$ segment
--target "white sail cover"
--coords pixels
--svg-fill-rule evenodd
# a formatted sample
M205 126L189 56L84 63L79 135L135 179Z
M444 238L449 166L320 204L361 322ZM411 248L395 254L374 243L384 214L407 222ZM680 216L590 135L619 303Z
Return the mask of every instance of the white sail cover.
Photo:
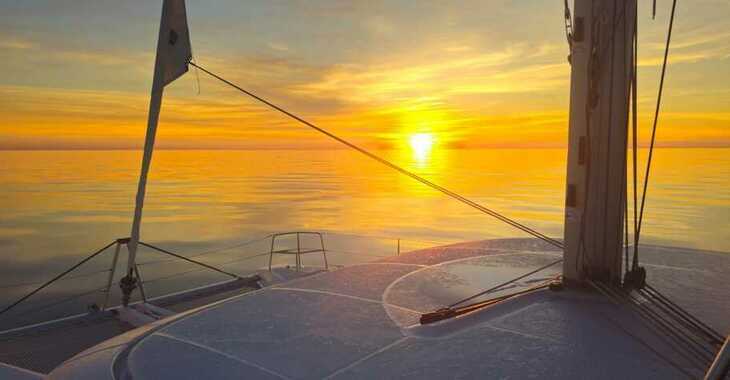
M188 63L192 57L190 41L184 0L164 0L157 51L155 81L155 87L161 86L163 87L188 71Z

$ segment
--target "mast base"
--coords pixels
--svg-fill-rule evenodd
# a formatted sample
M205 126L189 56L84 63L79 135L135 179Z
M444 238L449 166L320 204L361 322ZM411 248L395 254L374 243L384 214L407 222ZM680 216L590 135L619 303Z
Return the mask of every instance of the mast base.
M133 273L129 273L129 274L121 279L119 283L119 286L122 292L122 303L124 307L127 307L131 298L131 295L137 287L137 279Z
M623 284L624 289L643 289L646 284L646 270L642 267L636 267L630 271L625 274Z

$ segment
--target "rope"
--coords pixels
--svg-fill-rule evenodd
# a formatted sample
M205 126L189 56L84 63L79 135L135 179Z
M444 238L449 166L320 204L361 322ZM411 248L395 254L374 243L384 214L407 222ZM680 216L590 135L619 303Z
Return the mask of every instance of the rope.
M613 319L605 315L605 313L594 313L597 317L602 318L611 324L629 337L633 339L671 366L686 376L689 380L696 379L696 376L692 374L655 348L654 345L639 337L638 335L631 332L620 323Z
M426 313L421 315L419 322L424 325L452 318L486 308L487 307L509 299L549 287L553 283L558 280L561 276L559 275L545 281L540 284L528 288L523 290L511 293L457 308L448 307L436 310L437 311Z
M694 323L690 320L684 317L673 310L669 306L665 304L654 294L644 289L639 289L635 291L643 297L643 298L647 300L659 310L666 315L677 317L676 320L686 331L690 331L694 336L709 342L712 344L718 344L722 342L716 338L706 334L704 330L702 330L700 326Z
M681 341L677 342L677 337L671 334L671 329L663 328L642 309L615 289L602 283L589 280L588 284L608 298L617 305L625 307L638 316L637 321L645 327L653 332L657 338L661 339L667 346L672 348L676 353L684 358L688 363L696 368L703 368L704 361L695 354L684 344Z
M532 271L529 272L510 280L502 283L498 285L476 294L463 299L452 304L447 307L452 308L467 301L474 299L481 296L495 291L515 282L546 269L555 265L562 262L564 259L559 259Z
M672 32L675 13L677 0L673 0L665 48L662 67L656 106L654 116L649 152L644 180L639 217L635 240L639 242L645 207L645 203L652 160L659 114L660 109L665 77ZM638 266L638 251L635 251L634 258L634 263ZM639 246L636 243L635 248Z
M314 130L323 134L338 142L363 154L398 172L424 184L478 210L533 236L557 247L562 249L564 244L513 220L497 212L468 199L458 194L432 182L387 160L376 155L363 148L360 147L323 129L253 93L244 89L199 65L193 62L188 63L214 78L234 88L252 98Z
M610 59L609 72L609 79L610 79L608 95L608 125L613 126L613 107L614 103L613 99L614 91L615 54L616 50L616 35L615 26L617 22L617 12L619 5L617 3L613 5L613 9L611 22L614 27L613 31L610 37L610 53L608 58ZM611 152L612 138L614 128L608 128L608 134L606 148L606 152ZM609 196L604 196L603 213L605 219L607 219L609 207ZM607 252L608 234L604 233L602 241L602 252ZM605 162L604 173L611 173L611 160L606 158ZM609 194L610 181L606 180L604 185L603 194Z
M655 321L659 325L663 326L675 339L684 343L687 349L691 351L699 358L711 362L713 355L713 351L699 342L689 333L683 329L673 326L669 319L651 308L645 303L638 299L631 293L624 291L624 296L639 308L643 309L647 315Z
M714 337L710 336L699 326L684 318L675 311L669 309L666 304L660 304L654 301L661 301L661 293L652 294L644 290L639 290L637 294L641 295L648 303L637 298L625 290L600 283L591 281L590 284L620 305L626 305L641 317L639 321L650 327L664 339L666 343L673 342L670 345L698 368L703 370L711 362L714 350L722 343L722 336ZM703 343L703 337L710 338L705 340L709 345ZM680 326L674 326L672 322L679 322ZM657 292L648 285L647 289L651 288L653 292ZM657 307L651 309L650 304Z
M657 300L671 309L681 317L689 321L698 327L704 334L718 342L722 342L723 338L721 334L672 301L649 284L644 288L649 291Z

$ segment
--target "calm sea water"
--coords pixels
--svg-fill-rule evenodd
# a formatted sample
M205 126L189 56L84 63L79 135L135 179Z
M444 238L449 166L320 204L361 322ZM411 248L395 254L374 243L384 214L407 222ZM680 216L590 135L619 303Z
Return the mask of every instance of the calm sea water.
M324 231L331 263L344 264L397 253L399 238L402 251L443 243L525 235L351 151L156 151L149 183L141 239L186 255L221 249L199 258L244 273L266 265L266 257L230 262L236 259L269 251L270 241L265 240L239 247L225 248L275 232L301 230ZM2 258L0 302L5 303L111 241L129 234L141 153L133 151L0 151L0 254ZM379 152L388 158L440 184L552 236L561 237L566 151L558 149L435 150L427 154L398 151ZM642 237L645 243L730 252L730 149L659 149L655 156ZM156 292L171 290L162 283L177 273L187 272L186 287L211 279L186 264L171 262L149 250L140 251L144 279L158 279ZM104 284L113 249L78 270L83 276L52 287L37 298L38 302ZM316 264L320 258L311 256L309 262ZM303 245L314 246L314 241L303 241Z

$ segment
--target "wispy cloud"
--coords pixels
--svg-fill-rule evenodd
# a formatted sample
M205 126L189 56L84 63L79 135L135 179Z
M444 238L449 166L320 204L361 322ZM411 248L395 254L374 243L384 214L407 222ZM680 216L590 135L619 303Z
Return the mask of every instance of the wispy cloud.
M554 4L468 1L457 8L441 2L294 2L272 2L228 8L253 11L250 22L240 24L240 16L210 9L191 16L195 53L203 66L327 128L372 146L397 146L411 133L428 132L438 135L439 143L455 146L561 145L566 139L570 65L566 61L567 50L560 24L542 23L546 10L560 12ZM78 30L95 32L81 38L52 21L58 15L49 14L47 18L35 18L24 25L0 28L0 70L7 74L0 80L0 145L65 144L69 146L140 146L143 138L154 58L152 33L130 33L138 38L118 39L118 32L131 30L121 15L103 24L110 30L100 30L92 18ZM729 139L730 123L725 109L728 100L726 72L730 63L730 36L724 18L706 12L727 9L726 0L703 5L698 0L699 13L679 18L669 62L683 64L672 69L663 100L662 137L665 141ZM193 147L198 146L242 147L319 144L323 140L282 117L200 73L201 95L197 96L195 70L166 89L160 132L159 146ZM641 25L640 65L651 68L640 71L640 113L650 115L656 96L655 66L662 62L666 24L659 22ZM140 22L153 31L157 18L151 17ZM283 29L273 19L288 21Z
M285 52L290 50L288 45L282 43L276 42L268 42L268 47L272 50L280 52Z
M95 49L73 49L46 43L37 42L16 37L9 37L0 37L0 48L16 50L11 57L16 61L21 62L62 63L88 64L105 66L110 65L125 65L142 61L151 57L153 53L143 53L121 49L109 49L105 50Z
M674 36L670 46L669 63L693 63L710 60L725 59L730 53L730 44L727 43L730 39L730 32L726 31L708 30L708 28L700 28L695 30ZM665 42L653 41L647 41L641 48L639 55L640 58L638 62L640 66L656 66L662 63L665 46Z
M385 102L395 100L403 100L424 96L432 96L443 99L450 96L474 94L491 94L533 92L555 88L567 82L569 68L567 63L550 62L552 47L543 47L535 49L527 45L517 45L499 51L474 53L460 45L455 45L456 49L451 51L464 53L444 57L438 56L430 57L434 60L425 59L409 60L407 53L401 58L396 58L386 63L370 65L352 64L335 65L328 70L319 81L294 86L291 92L305 96L333 98L355 103Z
M30 41L14 37L4 37L0 36L0 48L5 49L25 50L30 49L36 48L36 44Z

